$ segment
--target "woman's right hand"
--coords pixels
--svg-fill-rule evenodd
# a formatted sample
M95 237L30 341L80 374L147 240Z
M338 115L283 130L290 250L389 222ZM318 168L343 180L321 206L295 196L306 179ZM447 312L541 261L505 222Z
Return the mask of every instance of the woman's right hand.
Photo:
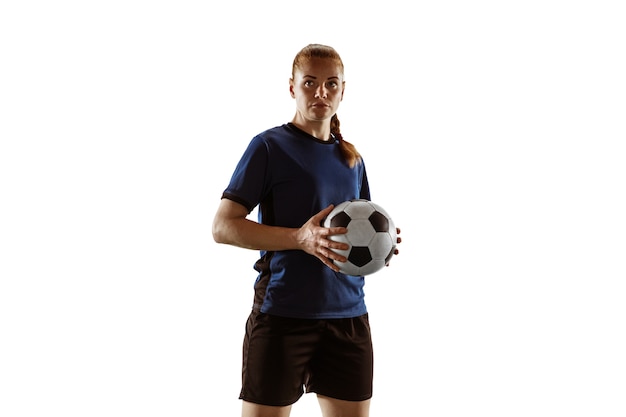
M349 245L345 243L333 241L329 237L334 235L347 233L347 228L343 227L334 227L328 228L321 226L322 222L330 213L335 206L330 205L310 218L296 233L296 238L301 250L316 257L335 272L339 272L339 267L334 264L333 261L346 262L347 258L334 251L333 249L340 250L345 250L349 249Z

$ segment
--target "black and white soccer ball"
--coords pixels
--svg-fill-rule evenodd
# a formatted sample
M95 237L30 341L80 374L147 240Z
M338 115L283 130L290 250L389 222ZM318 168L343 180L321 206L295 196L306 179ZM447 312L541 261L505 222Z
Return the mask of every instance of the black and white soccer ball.
M345 234L329 236L331 240L349 244L350 248L346 250L333 250L349 259L345 263L334 261L343 273L356 276L373 274L388 264L396 249L397 241L396 227L391 217L381 206L365 199L353 199L339 204L331 212L323 222L323 227L346 227L349 231Z

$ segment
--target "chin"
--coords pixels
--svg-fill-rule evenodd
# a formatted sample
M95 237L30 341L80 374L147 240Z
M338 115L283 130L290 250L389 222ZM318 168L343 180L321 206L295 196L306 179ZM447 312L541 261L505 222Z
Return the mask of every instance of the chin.
M321 120L319 121L325 120L331 118L334 113L328 109L321 111L315 111L311 113L311 118L317 120Z

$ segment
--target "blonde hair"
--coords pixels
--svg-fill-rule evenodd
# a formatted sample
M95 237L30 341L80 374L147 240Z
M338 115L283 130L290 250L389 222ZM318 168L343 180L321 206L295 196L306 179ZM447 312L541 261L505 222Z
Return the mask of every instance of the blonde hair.
M300 68L311 59L316 58L320 58L333 60L338 67L343 75L344 68L343 63L339 55L334 48L325 45L317 44L309 44L302 49L294 58L292 69L292 78L294 78L296 70ZM352 143L346 141L343 137L340 130L340 123L336 113L331 117L331 132L338 141L340 151L349 166L352 167L361 162L361 156Z

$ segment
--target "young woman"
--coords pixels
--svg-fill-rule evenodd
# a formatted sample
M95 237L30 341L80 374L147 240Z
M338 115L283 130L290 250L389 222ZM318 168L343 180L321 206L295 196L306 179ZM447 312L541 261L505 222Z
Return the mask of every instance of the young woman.
M341 274L333 261L346 262L345 258L333 250L346 250L348 245L330 240L329 236L347 232L343 227L325 228L320 225L336 204L355 198L370 199L370 190L363 160L353 145L342 138L336 113L343 96L345 86L342 59L330 46L311 44L302 49L294 59L289 88L297 106L292 122L265 131L253 138L238 164L223 195L213 222L213 236L216 242L260 251L260 258L254 266L258 272L252 311L247 321L244 341L241 399L243 399L242 417L288 417L293 405L305 391L317 393L323 416L368 417L372 392L373 360L371 336L364 296L364 277ZM258 222L247 219L248 214L258 205Z

